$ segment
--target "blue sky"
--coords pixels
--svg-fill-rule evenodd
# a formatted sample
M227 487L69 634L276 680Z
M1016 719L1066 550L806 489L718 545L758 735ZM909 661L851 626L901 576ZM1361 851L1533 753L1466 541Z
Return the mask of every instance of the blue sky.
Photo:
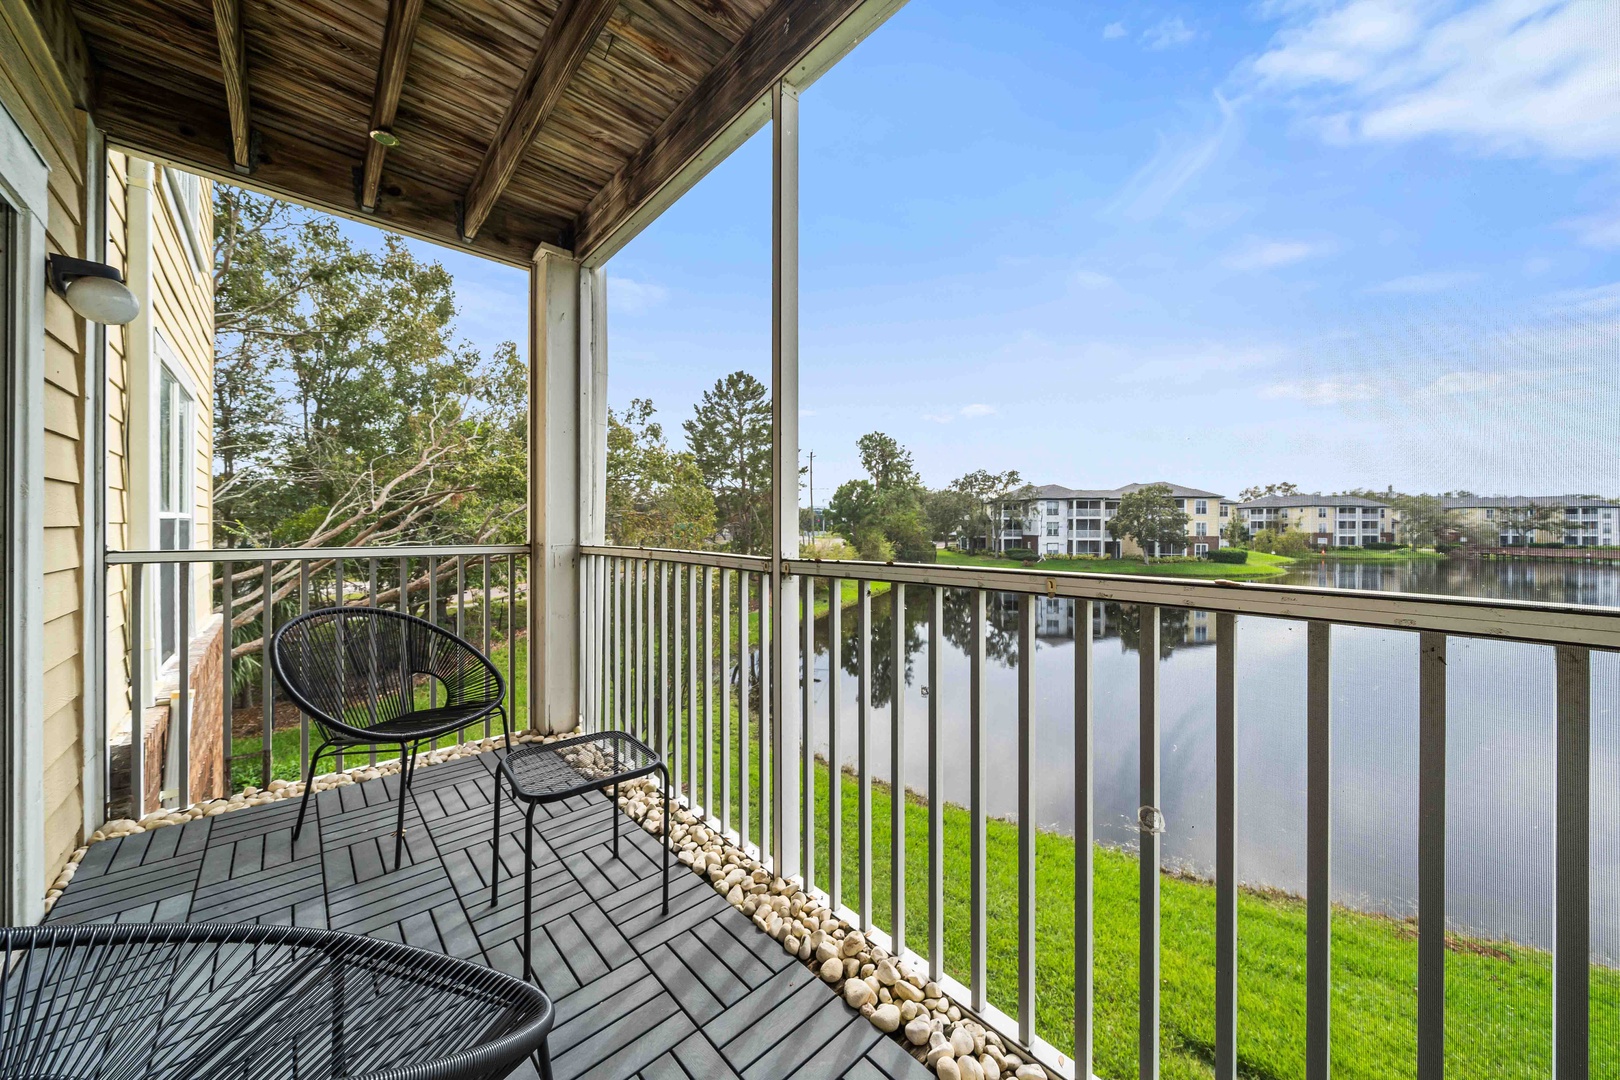
M1160 478L1232 494L1251 483L1290 479L1310 491L1359 486L1500 493L1620 490L1620 4L1599 0L1273 2L1254 4L912 2L802 97L801 446L816 451L817 497L859 472L854 439L880 429L912 448L925 480L937 486L973 468L1018 469L1030 480L1096 488ZM702 389L731 369L769 377L769 131L736 153L609 263L611 399L651 396L673 439ZM522 275L437 251L459 276L465 334L481 344L522 333Z

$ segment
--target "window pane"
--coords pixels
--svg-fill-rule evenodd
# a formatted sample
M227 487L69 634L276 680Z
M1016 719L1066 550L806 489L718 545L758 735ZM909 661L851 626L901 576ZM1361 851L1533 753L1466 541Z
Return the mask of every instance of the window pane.
M175 420L173 404L177 384L167 370L162 370L159 397L159 428L158 433L160 492L160 510L167 512L174 510L174 485L173 481Z

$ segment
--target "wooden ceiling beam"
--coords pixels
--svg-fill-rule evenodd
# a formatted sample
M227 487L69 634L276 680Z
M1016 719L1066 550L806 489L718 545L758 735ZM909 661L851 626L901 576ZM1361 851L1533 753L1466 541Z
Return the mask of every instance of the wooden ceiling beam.
M616 7L618 0L560 0L559 5L479 166L463 201L461 234L468 240L474 239L516 171L517 166L584 60Z
M250 102L248 90L244 27L242 23L239 0L212 0L216 31L231 129L231 157L235 171L242 174L250 173L253 167L250 132Z
M879 21L900 4L897 0L776 0L591 201L574 222L575 252L585 257L607 242L668 184L758 102L775 82L785 77L813 49L862 8L872 9L871 21Z
M399 142L392 129L396 116L410 53L425 0L391 0L374 94L367 149L360 190L360 207L367 213L375 212L382 175L383 162L388 149Z
M361 218L355 202L354 176L361 163L358 147L342 151L276 127L262 126L256 131L257 163L252 177L235 176L231 159L228 117L217 101L195 99L179 94L151 94L151 77L106 72L98 83L97 124L115 146L198 173L314 208L526 268L538 243L569 245L570 218L502 207L492 214L479 238L470 244L461 241L456 228L456 207L461 188L432 183L405 168L390 168L376 214Z

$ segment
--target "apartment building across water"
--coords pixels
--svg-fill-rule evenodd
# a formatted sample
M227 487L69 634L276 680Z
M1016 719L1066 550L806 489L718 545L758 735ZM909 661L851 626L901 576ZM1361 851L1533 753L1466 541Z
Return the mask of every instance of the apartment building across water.
M1138 483L1112 489L1071 489L1058 485L1039 486L1029 500L1003 503L999 534L995 538L998 552L1021 547L1044 556L1076 556L1141 557L1145 552L1131 539L1113 537L1106 525L1118 509L1120 498L1149 485ZM1151 555L1205 554L1221 545L1220 533L1228 521L1234 504L1215 493L1165 482L1180 509L1190 517L1186 529L1187 543L1173 548L1162 544Z
M1484 545L1518 546L1534 543L1561 543L1566 546L1610 546L1619 543L1616 530L1620 528L1620 504L1616 500L1584 495L1561 495L1557 496L1482 496L1442 497L1442 504L1457 515L1465 538ZM1529 506L1545 510L1544 526L1528 530L1523 510Z
M1378 542L1394 542L1397 513L1390 503L1357 496L1327 496L1314 494L1268 496L1242 503L1238 507L1251 537L1262 530L1304 533L1311 544L1317 547L1357 547Z

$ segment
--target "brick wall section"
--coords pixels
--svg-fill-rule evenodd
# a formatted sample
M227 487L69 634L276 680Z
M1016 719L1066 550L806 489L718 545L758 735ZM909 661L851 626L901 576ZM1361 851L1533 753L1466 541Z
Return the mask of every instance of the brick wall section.
M192 802L226 795L229 780L223 762L223 722L222 695L224 659L222 621L216 614L191 640L189 648L191 725L190 742ZM120 809L120 804L128 802L129 743L112 747L113 788L111 794L115 816L141 816L159 809L170 730L170 704L166 701L146 709L143 718L145 805L136 812Z

